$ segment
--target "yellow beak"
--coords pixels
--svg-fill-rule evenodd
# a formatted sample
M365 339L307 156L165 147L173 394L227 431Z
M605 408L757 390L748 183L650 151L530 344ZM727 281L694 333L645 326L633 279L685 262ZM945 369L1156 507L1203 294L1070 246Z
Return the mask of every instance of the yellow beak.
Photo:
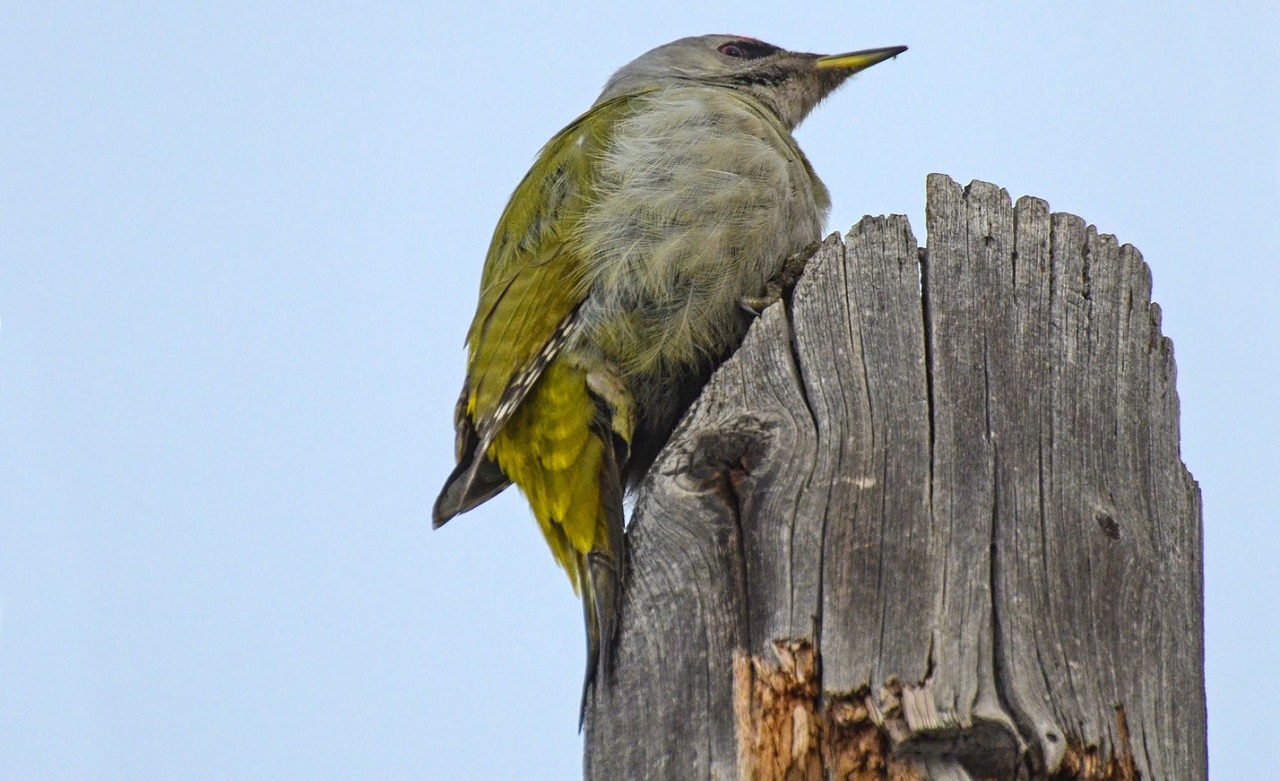
M908 49L905 45L865 50L842 54L822 56L816 60L815 67L819 69L839 68L849 70L852 74L894 57Z

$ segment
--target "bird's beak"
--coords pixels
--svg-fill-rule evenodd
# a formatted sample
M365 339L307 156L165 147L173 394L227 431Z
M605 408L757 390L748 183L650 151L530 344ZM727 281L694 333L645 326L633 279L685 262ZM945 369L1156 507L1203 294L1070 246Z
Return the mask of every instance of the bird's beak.
M779 84L761 88L774 111L788 129L794 129L820 101L856 73L906 51L905 45L824 56L808 53L785 53L785 59L779 60L793 77Z
M840 69L848 71L847 75L851 75L891 58L907 50L906 45L865 50L842 54L822 56L815 61L814 67L818 69Z

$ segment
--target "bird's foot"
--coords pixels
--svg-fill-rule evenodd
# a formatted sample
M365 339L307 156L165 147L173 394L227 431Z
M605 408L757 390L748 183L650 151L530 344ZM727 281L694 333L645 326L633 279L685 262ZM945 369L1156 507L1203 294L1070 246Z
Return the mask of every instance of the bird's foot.
M802 275L808 263L822 243L816 240L785 260L780 268L766 284L764 295L743 297L739 301L740 307L753 316L758 316L767 307L781 300L792 291Z

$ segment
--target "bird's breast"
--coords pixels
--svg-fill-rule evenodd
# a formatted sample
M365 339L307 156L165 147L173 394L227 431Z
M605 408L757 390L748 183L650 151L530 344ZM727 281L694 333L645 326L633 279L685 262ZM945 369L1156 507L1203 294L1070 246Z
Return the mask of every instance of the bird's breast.
M591 291L583 307L583 341L621 369L629 385L667 381L722 359L739 344L746 327L739 302L746 296L758 296L784 260L821 236L830 198L788 131L759 103L723 88L672 87L638 98L635 112L618 124L595 170L592 201L577 229Z

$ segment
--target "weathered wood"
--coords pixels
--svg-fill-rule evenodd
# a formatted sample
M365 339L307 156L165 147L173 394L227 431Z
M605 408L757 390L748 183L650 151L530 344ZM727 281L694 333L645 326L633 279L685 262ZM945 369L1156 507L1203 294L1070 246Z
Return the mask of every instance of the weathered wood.
M1136 250L1031 197L1012 204L1004 190L980 182L963 189L937 174L928 182L928 253L919 252L905 217L869 218L823 245L787 304L768 308L683 421L639 494L629 535L632 557L614 673L588 706L586 764L587 779L957 779L976 778L1205 779L1206 773L1199 490L1180 461L1172 350L1150 297L1150 272Z

